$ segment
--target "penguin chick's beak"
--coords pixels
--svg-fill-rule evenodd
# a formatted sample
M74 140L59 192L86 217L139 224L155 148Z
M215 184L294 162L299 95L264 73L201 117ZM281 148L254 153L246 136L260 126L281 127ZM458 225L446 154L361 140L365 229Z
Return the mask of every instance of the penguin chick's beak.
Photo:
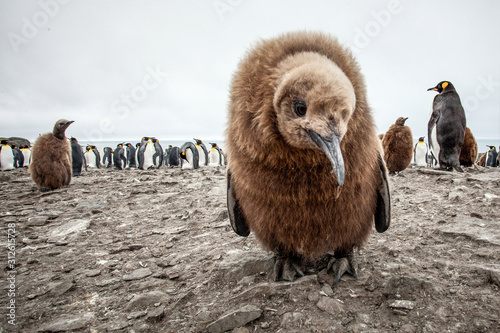
M324 139L320 135L313 131L308 131L309 135L315 144L325 153L329 160L331 164L336 177L338 183L341 188L344 184L345 176L345 166L342 154L340 147L340 142L335 132L329 140Z

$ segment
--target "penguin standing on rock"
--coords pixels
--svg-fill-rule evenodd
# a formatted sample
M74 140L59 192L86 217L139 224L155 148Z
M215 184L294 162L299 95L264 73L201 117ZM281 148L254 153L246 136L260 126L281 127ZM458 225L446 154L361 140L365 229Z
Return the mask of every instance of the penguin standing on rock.
M428 149L427 145L424 141L424 137L420 137L419 140L415 146L414 151L414 163L418 166L424 166L424 168L427 164L427 159Z
M116 171L117 170L122 170L126 167L126 163L127 161L125 156L125 152L122 143L119 143L113 153L113 163Z
M274 280L293 280L302 275L309 261L315 262L315 268L320 269L321 262L328 262L327 271L332 271L336 283L346 271L358 277L358 267L354 252L366 243L374 222L378 232L384 232L390 225L390 199L388 178L379 140L375 131L374 121L367 101L365 84L359 66L349 50L327 34L298 32L259 42L240 63L231 83L228 123L226 141L228 165L227 178L227 202L231 225L238 235L247 236L252 232L265 248L275 252Z
M198 150L199 159L199 163L200 167L209 165L208 164L208 152L205 145L204 144L201 140L193 138L193 139L196 143L196 147Z
M71 149L72 163L72 175L75 176L80 176L84 165L85 165L85 160L82 148L78 142L77 138L71 137L70 140Z
M469 167L473 166L477 158L478 152L478 146L476 140L471 131L468 127L466 127L464 136L464 140L462 145L459 157L460 165L465 167Z
M106 168L110 168L112 164L113 149L110 147L104 147L103 149L103 153L102 166L103 164Z
M430 145L441 169L451 170L454 169L460 172L464 172L460 166L459 157L464 138L466 125L466 119L464 110L461 103L460 98L452 83L448 81L442 81L435 87L427 89L430 91L437 91L439 94L434 97L431 117L428 123L428 136Z
M487 145L490 149L485 153L486 157L485 158L485 166L492 167L497 167L497 160L498 154L495 146L491 146Z
M0 143L1 144L0 149L0 167L1 171L6 171L15 169L14 162L15 161L14 157L14 153L11 145L8 144L10 140L1 140Z
M411 130L405 123L408 118L399 117L394 125L393 124L385 134L382 143L384 154L384 158L389 172L393 174L401 171L407 168L411 164L413 153L413 138Z
M73 171L72 168L72 156L70 143L66 137L65 132L68 127L74 121L70 121L63 119L59 119L54 126L53 132L44 134L37 138L32 149L32 161L29 169L31 177L41 192L60 188L70 184Z

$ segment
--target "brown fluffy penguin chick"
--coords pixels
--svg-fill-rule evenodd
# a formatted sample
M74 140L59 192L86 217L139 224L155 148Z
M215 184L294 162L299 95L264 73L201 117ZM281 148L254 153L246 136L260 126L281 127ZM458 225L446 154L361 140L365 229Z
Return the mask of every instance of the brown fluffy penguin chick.
M461 151L459 157L460 165L467 167L471 167L477 159L478 153L478 146L476 140L471 131L467 126L466 128L464 137L464 141L461 147Z
M484 167L486 166L486 158L487 154L485 153L483 153L479 158L476 163L478 165Z
M72 167L71 148L70 143L66 137L65 132L67 128L73 121L61 119L56 122L52 133L46 133L37 138L33 146L31 155L32 161L29 167L31 177L37 186L42 191L46 191L60 188L69 184L71 180L72 172Z
M407 168L411 163L413 155L413 138L411 130L408 126L405 126L405 121L409 118L399 117L395 123L389 129L385 134L382 143L386 165L390 173L394 173L399 172Z
M246 236L253 232L264 248L275 252L274 280L293 280L303 274L304 262L319 262L326 258L331 259L326 269L332 269L336 283L346 271L357 277L357 266L353 251L365 245L374 223L378 232L384 232L390 224L390 200L386 169L371 113L367 103L364 80L357 63L349 51L330 36L318 33L299 32L286 34L258 43L240 63L232 81L226 142L228 162L228 207L231 224L237 235Z

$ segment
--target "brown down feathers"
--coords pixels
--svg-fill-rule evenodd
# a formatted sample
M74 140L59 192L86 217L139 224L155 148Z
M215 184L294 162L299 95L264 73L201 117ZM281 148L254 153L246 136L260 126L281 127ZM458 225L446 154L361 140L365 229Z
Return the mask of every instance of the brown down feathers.
M248 225L266 249L310 257L317 257L331 251L344 250L349 251L364 245L372 228L376 203L376 188L380 182L380 167L378 161L381 148L367 100L364 80L357 63L349 51L328 35L304 32L284 34L276 38L259 42L240 63L232 82L226 143L230 171L236 195ZM320 62L326 61L335 63L351 81L355 94L355 107L341 142L341 148L345 164L345 183L340 191L329 161L323 152L315 148L300 147L283 136L283 132L288 132L287 123L278 123L274 101L276 89L283 79L279 69L286 61L302 52L307 52L304 57L323 57ZM346 115L334 114L329 117L342 117Z
M33 145L31 158L32 160L29 169L31 177L40 190L50 190L60 188L69 184L71 180L72 170L71 147L69 141L65 136L68 120L62 119L55 123L53 133L46 133L38 137Z
M464 141L462 145L459 158L460 164L466 167L470 167L474 164L477 159L478 153L478 146L476 140L471 131L467 126L465 130Z
M414 147L413 144L413 138L411 130L409 127L404 125L407 118L399 117L394 125L393 123L382 139L382 144L384 152L384 157L388 170L392 173L399 172L407 168L410 164L412 160Z

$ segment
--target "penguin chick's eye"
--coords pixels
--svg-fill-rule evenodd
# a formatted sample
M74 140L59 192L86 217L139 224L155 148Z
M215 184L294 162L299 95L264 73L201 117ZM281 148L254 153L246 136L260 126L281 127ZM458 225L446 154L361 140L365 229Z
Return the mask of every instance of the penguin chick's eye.
M304 101L295 101L294 104L294 110L297 116L302 117L304 117L307 111L307 107Z

